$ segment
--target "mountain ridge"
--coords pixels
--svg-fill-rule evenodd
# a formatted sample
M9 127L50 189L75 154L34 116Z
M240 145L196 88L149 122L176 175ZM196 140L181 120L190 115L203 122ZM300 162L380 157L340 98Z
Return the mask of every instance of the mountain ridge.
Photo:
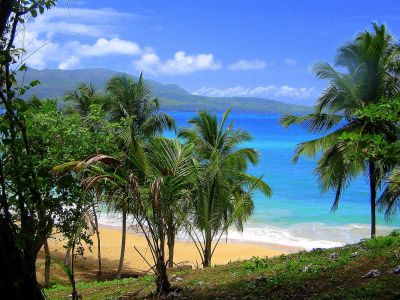
M154 80L145 80L149 86L153 96L159 99L162 110L167 111L188 111L207 110L219 112L224 111L229 108L236 112L261 113L289 113L298 114L307 113L312 111L312 107L308 106L302 106L264 98L248 97L210 97L192 94L176 84L164 84ZM39 80L41 84L27 92L24 96L26 99L34 95L40 98L52 98L56 99L62 104L65 93L70 90L74 90L80 82L92 82L98 90L102 91L107 80L117 74L127 74L137 80L137 77L127 73L101 68L68 70L52 69L46 69L40 70L29 68L27 72L23 75L25 83L34 80ZM18 78L22 80L22 73Z

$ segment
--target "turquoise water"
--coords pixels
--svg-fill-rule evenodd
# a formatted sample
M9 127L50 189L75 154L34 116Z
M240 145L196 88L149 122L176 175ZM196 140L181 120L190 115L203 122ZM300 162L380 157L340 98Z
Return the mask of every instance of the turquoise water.
M291 160L296 144L317 137L296 126L285 129L278 124L280 115L231 113L230 120L234 122L234 127L246 130L253 136L253 140L243 146L255 148L259 151L261 159L258 165L250 169L250 173L259 176L264 175L264 180L269 184L273 191L273 195L270 199L257 192L254 196L255 204L255 209L253 217L248 223L243 233L234 232L229 236L235 239L254 240L258 241L289 244L310 248L318 246L333 246L348 242L352 242L364 237L368 237L370 220L368 184L367 179L363 176L352 182L343 195L338 209L335 213L331 213L331 207L333 199L333 192L322 194L318 186L317 178L313 172L316 161L304 158L294 165ZM386 223L383 216L378 214L378 233L386 233L400 226L400 217L390 223ZM175 112L170 114L176 119L178 126L187 126L187 120L195 114L191 112ZM173 133L165 134L172 137Z

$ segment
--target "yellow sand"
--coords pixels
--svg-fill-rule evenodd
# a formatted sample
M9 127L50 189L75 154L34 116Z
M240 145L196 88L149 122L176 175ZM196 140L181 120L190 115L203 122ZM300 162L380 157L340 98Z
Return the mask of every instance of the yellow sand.
M212 264L224 264L232 261L248 259L253 256L257 256L261 257L279 255L283 253L294 252L296 248L284 247L275 245L253 244L221 241L217 247L212 259ZM120 254L121 236L121 232L119 228L107 227L100 227L101 245L101 251L103 262L103 271L110 272L114 272L117 268ZM144 237L140 235L128 232L127 236L125 257L124 272L130 273L147 271L149 267L146 263L134 249L134 245L145 257L151 264L151 255L148 249L146 241ZM178 264L189 264L194 267L201 266L201 260L197 250L192 242L181 241L177 241L175 247L175 252L174 261ZM77 260L76 265L78 273L93 273L97 271L97 241L94 235L93 240L92 252L85 250L85 258ZM63 245L65 243L56 238L49 241L51 256L55 257L62 258L65 252Z

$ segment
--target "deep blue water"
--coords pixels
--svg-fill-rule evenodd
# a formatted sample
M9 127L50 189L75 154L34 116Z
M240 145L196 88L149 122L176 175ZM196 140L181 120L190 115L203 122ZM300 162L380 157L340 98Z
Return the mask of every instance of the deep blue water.
M234 122L234 128L241 128L251 133L253 140L243 146L255 148L260 154L260 163L248 171L252 174L259 176L264 175L264 180L272 187L273 195L268 199L260 193L254 194L255 204L254 215L249 223L249 227L259 229L243 233L248 237L257 236L253 239L261 240L266 228L285 229L284 233L274 233L279 236L287 234L311 240L325 240L333 242L349 242L368 236L370 217L368 182L364 175L352 182L341 197L339 208L336 212L331 213L331 207L334 197L332 192L322 194L318 186L317 178L313 172L315 165L315 160L302 157L296 165L291 162L296 144L316 137L298 126L284 128L278 123L280 116L268 114L251 114L231 113L229 119ZM393 228L386 227L400 227L400 217L390 223L386 223L382 214L378 214L378 225L384 234ZM186 121L193 116L194 112L174 112L170 114L176 119L178 126L188 126ZM174 133L166 133L167 136L172 137ZM268 241L275 241L275 239L264 238Z

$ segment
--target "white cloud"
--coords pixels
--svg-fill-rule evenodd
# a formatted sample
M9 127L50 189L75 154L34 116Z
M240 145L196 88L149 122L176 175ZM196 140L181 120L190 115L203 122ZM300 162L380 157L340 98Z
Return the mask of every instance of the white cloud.
M266 68L267 64L264 60L240 60L228 66L229 71L230 70L237 71L243 70L241 71L254 70L258 70Z
M205 87L199 89L193 92L193 94L215 97L246 97L277 98L292 98L305 99L310 98L313 94L314 88L307 88L303 87L299 88L293 87L286 85L279 86L273 85L267 86L261 86L253 88L248 88L241 86L226 88L222 89Z
M188 55L183 51L179 51L175 53L174 57L165 61L161 61L159 57L154 51L150 49L143 54L140 59L137 60L133 63L136 70L142 71L156 75L158 74L173 75L190 74L198 71L211 70L216 70L221 68L221 63L215 60L213 54L204 54Z
M141 52L139 45L135 42L124 40L117 38L109 39L103 38L99 38L95 44L91 45L85 44L75 43L75 46L77 46L77 52L82 56L101 56L117 54L124 55L139 55Z
M68 69L78 67L83 64L85 59L93 57L98 57L114 55L123 55L128 56L130 60L134 60L133 64L135 68L153 74L165 74L169 75L186 74L206 70L215 70L220 68L221 64L215 60L213 55L204 53L189 55L182 51L177 51L172 58L162 61L153 48L143 48L134 41L122 39L116 34L118 21L143 17L135 14L119 12L111 9L55 8L39 16L25 26L24 30L19 32L17 39L17 47L25 48L26 52L23 59L27 59L28 66L40 69L56 66L61 69Z
M292 66L296 64L297 64L297 60L289 58L285 58L287 59L284 59L284 63L290 66Z
M59 63L58 68L63 70L70 69L76 65L81 60L78 57L74 56L70 56L64 61L60 62L60 65Z
M56 34L61 34L76 35L94 37L104 36L111 37L115 36L113 33L113 28L110 24L115 20L118 20L130 18L137 18L137 15L126 13L116 11L112 9L96 9L74 8L68 8L56 7L39 16L31 23L27 25L26 30L34 32L38 34L45 33L47 38L51 38Z

